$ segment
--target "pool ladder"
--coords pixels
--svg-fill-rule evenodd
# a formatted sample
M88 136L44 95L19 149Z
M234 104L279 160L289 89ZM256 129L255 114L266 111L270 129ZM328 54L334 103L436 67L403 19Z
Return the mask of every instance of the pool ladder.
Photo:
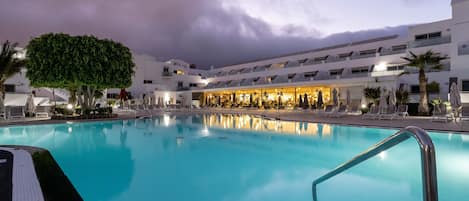
M423 201L438 201L437 177L436 170L435 149L431 139L425 130L417 127L410 126L403 129L391 136L374 145L365 151L356 156L350 160L340 165L331 171L313 181L312 186L312 191L313 201L318 201L317 196L317 191L316 186L321 183L355 166L368 159L373 157L386 150L412 137L418 142L420 150L421 162L423 193Z

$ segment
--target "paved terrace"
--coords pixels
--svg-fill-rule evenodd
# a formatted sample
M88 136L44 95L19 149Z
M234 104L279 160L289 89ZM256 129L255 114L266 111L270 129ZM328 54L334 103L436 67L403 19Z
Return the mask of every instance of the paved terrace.
M74 122L104 121L126 119L132 119L137 117L154 115L171 114L238 114L261 115L270 118L275 118L288 121L298 121L335 124L378 127L391 128L403 128L409 126L416 126L427 130L436 131L445 131L460 132L465 134L469 134L469 121L434 122L431 122L431 117L408 117L404 119L384 120L378 120L362 119L361 115L348 115L336 118L327 117L310 110L303 111L295 110L266 110L244 109L222 109L214 108L212 109L184 109L137 111L124 111L118 112L119 117L115 118L107 119L73 120ZM0 127L4 126L17 125L47 124L56 123L64 123L68 121L62 120L38 119L30 118L28 119L6 120L0 120Z

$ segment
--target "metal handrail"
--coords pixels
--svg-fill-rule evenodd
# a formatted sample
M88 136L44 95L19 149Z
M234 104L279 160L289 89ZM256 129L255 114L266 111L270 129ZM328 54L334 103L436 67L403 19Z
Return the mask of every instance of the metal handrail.
M352 159L340 165L333 170L313 181L312 186L312 191L313 201L317 201L317 192L316 188L317 184L329 179L362 162L377 155L382 152L412 137L418 142L420 148L423 192L423 201L438 201L437 177L436 170L435 149L432 141L426 131L420 128L412 126L410 126L401 130L395 134L374 145L365 151L356 156Z

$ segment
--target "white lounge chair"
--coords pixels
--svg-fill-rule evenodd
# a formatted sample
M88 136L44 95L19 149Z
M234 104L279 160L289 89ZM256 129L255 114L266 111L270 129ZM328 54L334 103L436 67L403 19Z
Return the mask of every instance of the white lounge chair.
M334 113L334 107L331 105L327 105L325 108L320 114L324 116L328 116Z
M461 121L465 121L469 120L469 107L465 107L463 106L461 110L460 117L459 117Z
M386 119L391 120L392 120L398 116L396 109L396 107L392 105L387 107L384 113L379 114L379 119L382 120Z
M404 120L408 115L409 117L408 110L408 105L399 105L397 109L397 112L396 112L398 116L402 117Z
M435 107L431 120L432 122L437 121L441 121L445 122L452 121L454 118L453 114L451 111L447 110L447 106L444 104L439 104L439 105Z
M8 109L8 118L10 119L21 118L25 118L25 107L23 106L9 106Z
M332 117L336 117L334 118L345 116L347 113L347 107L346 105L342 105L337 109L338 110L333 112L328 116Z
M35 117L47 117L45 118L49 117L51 108L50 106L36 106L35 113Z
M367 111L369 112L362 115L362 119L374 119L379 118L379 109L378 107L373 105L374 106L371 106L369 111Z

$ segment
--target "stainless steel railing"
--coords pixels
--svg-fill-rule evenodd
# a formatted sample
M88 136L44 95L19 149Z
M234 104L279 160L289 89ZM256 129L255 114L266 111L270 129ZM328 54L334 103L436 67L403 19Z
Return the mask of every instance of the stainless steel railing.
M321 183L355 166L368 159L373 157L386 150L412 137L418 142L420 149L423 192L423 201L438 201L438 196L435 151L433 143L428 134L421 128L411 126L404 129L374 145L367 150L354 157L353 159L340 165L333 170L313 181L312 186L312 191L313 201L317 201L317 191L316 186Z

